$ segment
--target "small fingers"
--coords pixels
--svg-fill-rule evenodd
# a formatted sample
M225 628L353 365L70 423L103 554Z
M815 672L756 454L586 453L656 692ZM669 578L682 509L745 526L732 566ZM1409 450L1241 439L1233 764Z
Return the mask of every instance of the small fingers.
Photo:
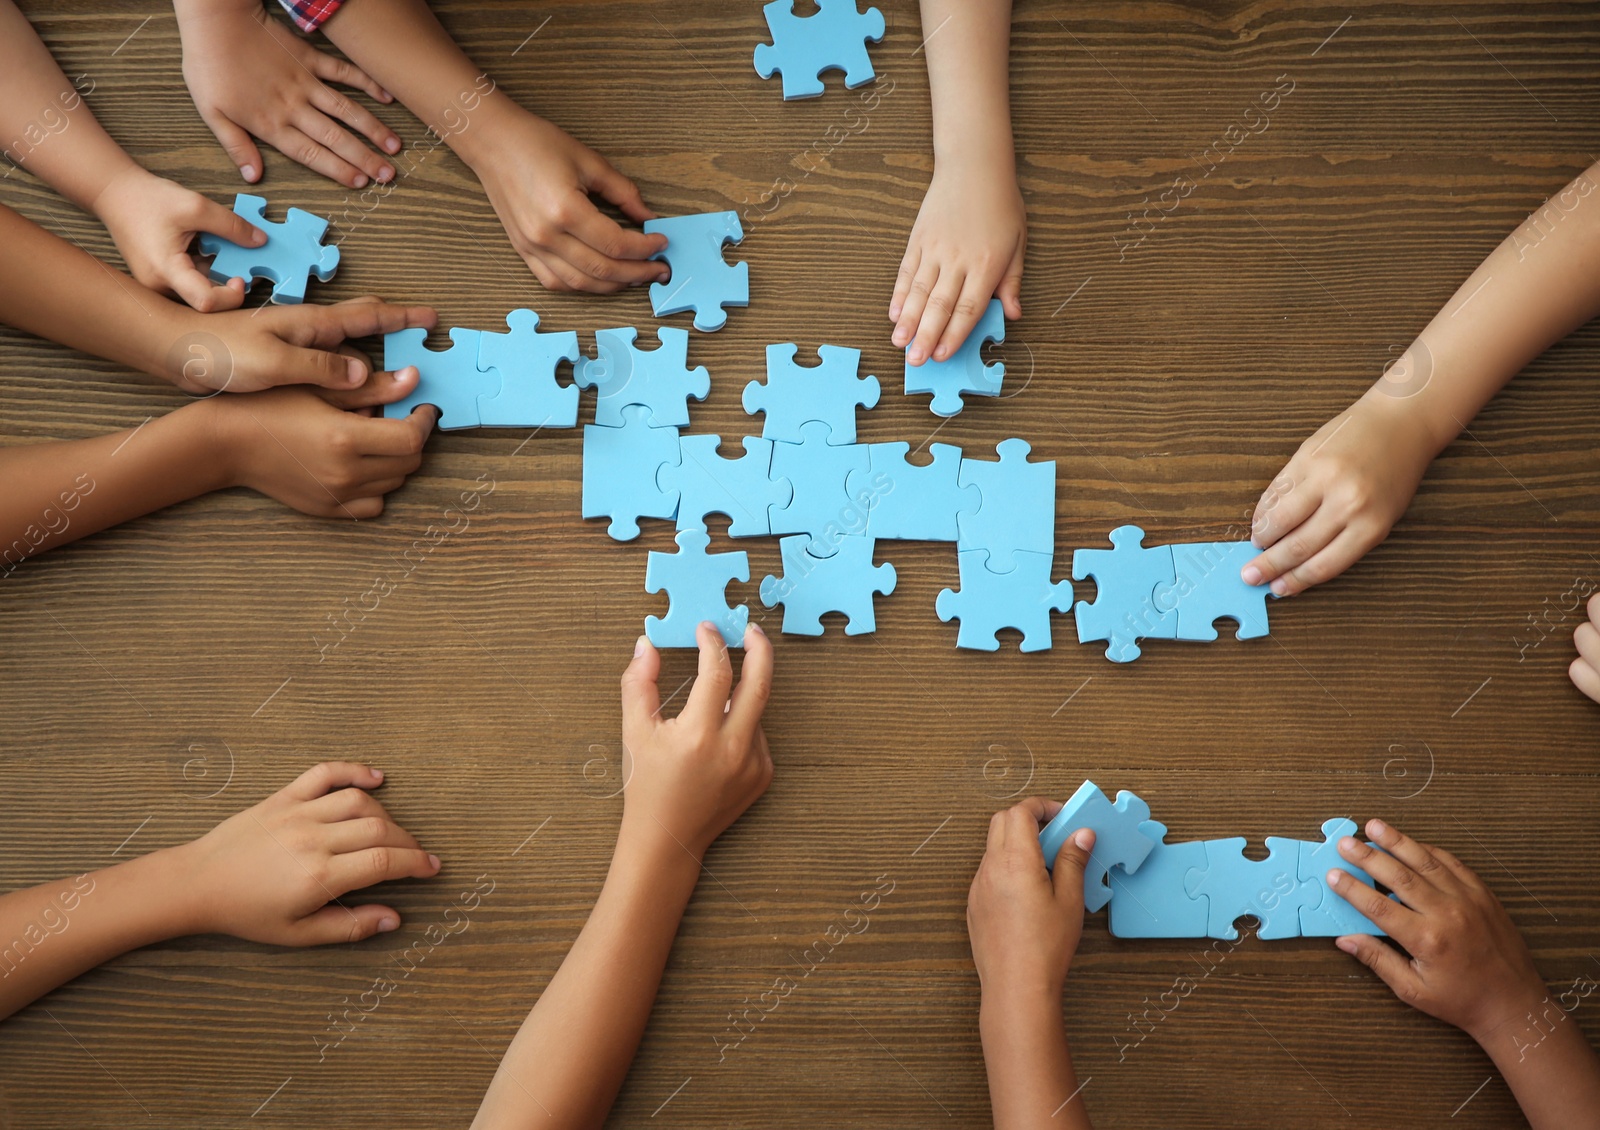
M633 656L621 678L621 692L624 727L648 726L656 720L660 707L658 680L660 668L660 654L644 635L637 637Z
M1375 973L1402 1001L1409 1003L1420 998L1422 994L1422 985L1410 963L1393 947L1376 937L1368 935L1344 935L1335 940L1338 948L1354 956Z
M732 741L741 746L751 743L759 731L760 721L771 694L774 665L774 654L771 642L759 625L751 622L747 627L744 639L744 656L738 684L734 688L724 728Z
M1345 870L1334 868L1325 873L1324 880L1331 891L1342 898L1377 927L1410 949L1408 940L1412 935L1415 927L1423 921L1422 915L1404 904L1379 893L1372 887L1358 880ZM1363 862L1362 867L1372 873Z
M388 817L381 802L362 787L353 785L336 789L316 798L303 803L302 813L308 818L325 823L332 823L366 817Z
M394 304L366 296L319 308L334 320L335 329L341 339L359 338L383 335L405 328L421 327L432 330L437 322L437 313L432 307Z
M323 143L322 138L333 138L329 130L339 131L337 127L317 111L308 107L302 116L297 116L292 124L277 131L267 140L288 157L311 170L351 189L364 188L370 179L359 167L346 160Z
M316 51L310 68L317 78L362 90L377 101L387 104L393 102L393 96L362 70L351 63L320 51ZM369 134L374 142L391 152L399 151L399 139L388 131L388 136L394 138L394 148L389 148L380 137Z
M960 348L972 331L987 308L992 292L992 285L978 275L968 274L956 302L949 322L931 351L932 359L945 361Z
M1380 540L1364 524L1360 526L1347 526L1337 534L1329 544L1306 561L1289 569L1271 583L1271 591L1281 597L1295 594L1337 577L1357 561Z
M655 218L655 214L644 204L641 193L635 184L601 157L585 171L585 185L599 192L602 197L617 207L628 217L638 223ZM648 254L654 254L665 247L665 238L658 235L644 236L654 244Z
M729 650L717 628L707 620L697 626L696 639L699 650L697 675L681 716L690 725L712 731L718 729L727 707L733 679Z
M235 309L242 305L245 294L242 280L231 280L225 285L214 285L207 275L194 266L194 261L185 253L177 253L170 260L166 275L174 292L193 309L202 313L212 313Z
M896 322L900 320L904 305L921 262L921 250L917 245L908 248L898 272L888 311L889 320ZM903 348L906 342L899 339L900 331L898 325L895 332L894 345Z
M330 389L348 389L360 386L368 376L368 366L364 361L331 350L286 346L283 360L275 369L269 384L276 386L296 384L308 384Z
M922 321L925 307L939 280L939 267L937 263L923 256L906 292L901 311L892 339L897 347L908 348Z
M1432 847L1408 836L1377 818L1367 821L1365 831L1387 854L1408 868L1416 875L1430 883L1444 877L1447 873ZM1379 876L1381 882L1397 890L1391 883Z
M202 117L237 168L246 182L253 184L259 180L264 169L263 161L252 137L248 132L220 113L207 113L202 109Z
M331 405L346 410L382 405L401 400L415 389L420 379L420 373L416 366L405 366L395 371L378 370L371 372L367 380L355 388L319 390L318 394Z
M378 787L384 779L383 772L358 763L344 762L323 762L307 770L280 792L294 799L305 801L313 800L324 795L334 789L350 786L366 789Z
M1092 829L1082 828L1074 831L1062 844L1053 862L1052 875L1053 891L1058 902L1067 908L1082 908L1084 899L1085 871L1096 841L1096 835Z
M941 270L936 284L931 290L922 309L915 335L907 349L907 360L913 365L919 365L931 358L935 346L942 336L956 307L965 279L964 274L952 269Z
M400 915L392 908L378 904L366 904L351 908L330 904L300 920L293 927L291 943L304 946L347 943L363 940L376 934L395 930L400 922Z
M1326 508L1312 507L1316 511L1307 519L1293 527L1241 570L1241 578L1251 585L1276 580L1307 561L1327 546L1342 529L1340 521Z
M381 882L405 878L428 878L436 874L441 866L439 858L422 850L384 846L376 846L333 856L328 864L329 884L337 894L374 885Z
M1569 677L1575 686L1585 695L1595 702L1600 703L1600 670L1582 657L1572 661L1568 669Z
M1000 299L1005 317L1010 320L1018 320L1022 315L1020 300L1020 292L1023 270L1023 252L1020 246L995 291L995 295Z
M320 139L325 146L345 160L360 169L373 180L381 183L391 181L395 173L394 167L384 154L373 152L370 147L344 126L369 136L376 131L380 136L387 135L387 130L372 114L348 97L324 86L313 98L312 106L305 109L302 130Z
M322 834L326 850L333 854L346 854L370 848L389 847L420 851L421 846L413 835L384 815L364 816L327 824Z

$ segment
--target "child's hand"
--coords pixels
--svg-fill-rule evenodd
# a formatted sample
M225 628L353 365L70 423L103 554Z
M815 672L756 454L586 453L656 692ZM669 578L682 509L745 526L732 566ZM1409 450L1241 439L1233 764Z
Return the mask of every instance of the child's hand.
M368 296L332 305L276 305L184 318L176 328L177 338L149 370L190 393L253 392L285 385L306 384L344 390L361 386L371 368L364 359L338 351L347 339L375 336L410 327L433 328L438 317L431 308L393 305Z
M666 247L665 236L627 230L600 212L589 196L595 191L637 223L654 217L634 184L594 151L549 122L513 106L502 118L473 127L484 131L481 149L473 150L473 167L517 251L541 283L549 289L611 293L631 285L665 280L670 272L666 264L649 258Z
M379 802L362 790L378 788L383 774L359 764L330 762L315 766L279 792L226 820L200 839L173 850L182 857L188 879L184 893L193 905L190 933L226 933L252 941L286 945L312 945L359 940L398 927L400 914L382 903L345 907L339 900L347 892L392 879L432 877L440 870L440 859L423 851L413 836L394 822Z
M1574 684L1586 695L1600 703L1600 592L1590 597L1587 605L1588 619L1575 630L1574 642L1579 654L1569 667L1569 675Z
M960 347L996 294L1008 319L1020 318L1020 288L1026 239L1026 212L1015 178L1003 171L940 164L936 170L909 239L890 303L889 318L896 323L892 339L896 347L910 347L907 360L916 366L931 358L944 361Z
M1052 871L1047 872L1038 837L1041 827L1060 811L1060 803L1033 796L991 818L986 852L970 887L966 920L974 959L982 985L991 992L1002 986L1016 986L1022 993L1060 995L1082 932L1084 869L1096 839L1091 829L1079 829L1062 844Z
M343 126L358 131L389 155L400 151L401 140L371 113L325 83L330 81L361 89L381 103L393 99L359 68L313 49L288 26L267 14L260 0L174 0L183 49L183 73L198 111L249 184L258 181L264 164L251 135L261 138L295 161L350 188L364 188L370 181L390 181L395 173L391 162L374 153Z
M214 414L218 447L231 484L249 487L309 515L368 519L382 514L385 494L398 489L420 465L423 446L437 420L437 411L425 404L401 420L377 416L375 406L399 400L416 387L417 368L410 366L393 373L375 373L362 387L344 392L324 392L302 387L289 387L201 402Z
M1370 966L1403 1003L1458 1027L1480 1040L1508 1019L1522 1015L1548 995L1524 941L1499 902L1475 874L1448 851L1414 841L1379 820L1367 823L1366 832L1384 851L1378 851L1352 836L1340 841L1340 855L1395 892L1400 901L1395 902L1336 868L1327 873L1330 887L1410 953L1410 960L1376 936L1351 935L1338 938L1337 945Z
M159 293L176 295L198 311L209 312L236 309L243 303L246 292L243 280L234 279L222 286L213 285L188 252L198 232L210 233L250 248L265 242L265 234L221 204L133 165L109 184L95 202L95 210L107 228L135 279Z
M1248 584L1271 582L1271 591L1283 597L1336 577L1384 539L1408 506L1435 452L1432 440L1403 402L1381 393L1369 393L1309 437L1259 500L1252 521L1252 541L1267 550L1242 567L1241 577Z
M741 680L734 686L729 652L715 626L703 622L698 626L699 671L680 715L663 720L657 683L661 655L642 635L622 680L624 771L624 834L675 852L681 848L699 861L712 842L765 791L774 773L770 751L760 721L772 687L773 657L771 642L755 623L746 629ZM661 840L664 831L677 848Z

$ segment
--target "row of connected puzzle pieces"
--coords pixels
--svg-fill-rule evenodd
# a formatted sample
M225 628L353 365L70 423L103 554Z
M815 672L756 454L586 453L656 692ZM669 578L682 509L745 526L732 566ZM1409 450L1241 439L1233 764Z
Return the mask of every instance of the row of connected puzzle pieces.
M1085 872L1085 909L1092 912L1110 904L1109 925L1112 935L1131 938L1239 938L1234 921L1247 915L1258 919L1260 938L1328 937L1359 933L1380 935L1384 933L1326 885L1327 870L1337 867L1371 887L1373 878L1338 855L1338 840L1357 831L1353 821L1339 817L1322 822L1322 842L1267 837L1268 858L1255 861L1244 857L1245 838L1167 843L1165 826L1151 819L1148 804L1129 791L1120 791L1114 805L1093 782L1086 781L1038 835L1047 867L1051 867L1070 833L1085 826L1096 831L1096 844Z

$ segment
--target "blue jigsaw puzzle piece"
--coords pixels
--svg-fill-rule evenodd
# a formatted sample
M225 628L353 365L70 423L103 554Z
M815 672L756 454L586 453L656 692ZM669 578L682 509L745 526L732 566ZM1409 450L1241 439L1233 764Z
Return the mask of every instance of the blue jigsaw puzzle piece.
M1299 842L1278 837L1267 837L1268 858L1254 861L1243 856L1244 837L1232 838L1202 841L1206 854L1205 868L1191 870L1185 878L1185 891L1192 897L1205 896L1208 904L1208 937L1235 941L1239 936L1233 922L1242 916L1253 916L1260 922L1258 937L1268 940L1300 936L1300 909L1309 895L1299 879Z
M641 405L623 409L624 426L619 428L585 425L582 467L582 514L583 518L610 517L609 535L618 540L631 540L639 535L639 517L670 519L677 515L678 494L660 487L658 475L666 467L676 465L680 458L678 429L669 427L652 427L648 422L649 410Z
M961 590L943 589L936 599L936 611L941 621L959 618L957 647L995 652L1000 647L996 634L1002 628L1014 628L1023 634L1020 650L1027 653L1052 648L1050 611L1067 612L1073 605L1073 590L1070 581L1050 582L1052 556L1017 551L1013 556L1014 567L1007 573L991 572L987 550L957 552Z
M267 240L261 247L247 248L210 233L199 234L199 252L214 259L206 269L210 281L221 284L235 277L244 279L248 288L257 279L267 279L274 283L270 301L275 304L303 304L310 274L327 283L333 276L339 263L339 248L321 243L330 221L297 208L290 208L283 224L265 220L266 199L260 196L243 193L236 195L233 212L267 234Z
M740 242L744 234L737 214L733 211L648 220L642 225L645 232L667 235L669 246L651 258L667 260L672 274L666 283L652 283L649 289L654 316L659 317L693 310L695 328L704 332L720 330L728 318L723 307L749 305L749 268L746 262L729 265L723 258L723 244Z
M478 365L483 372L499 374L499 388L495 394L479 394L477 408L480 425L487 426L570 428L577 424L579 392L575 385L560 385L555 373L562 361L575 362L580 358L577 332L539 333L539 315L531 309L519 308L507 314L508 333L486 331L479 334Z
M946 444L931 444L932 463L921 466L908 462L909 444L901 441L868 445L869 470L851 473L846 492L868 509L866 534L881 539L956 541L958 537L958 514L976 512L981 502L981 494L975 485L961 486L959 480L962 458L961 448Z
M846 89L854 89L876 78L866 43L881 41L887 27L881 12L874 7L859 13L855 0L817 0L818 12L804 18L794 14L792 0L773 0L762 8L773 43L757 45L752 60L760 78L769 80L775 72L782 74L783 96L786 101L821 96L825 91L820 75L830 70L844 71Z
M1307 896L1300 908L1300 935L1307 937L1335 937L1347 934L1387 935L1325 883L1328 869L1341 869L1369 887L1375 886L1372 876L1344 859L1338 854L1337 845L1341 837L1357 835L1357 826L1354 821L1344 818L1332 818L1322 823L1323 843L1299 841L1299 877L1307 889Z
M1214 641L1220 637L1213 623L1218 619L1232 619L1237 625L1237 639L1257 638L1268 635L1266 599L1270 591L1269 585L1248 586L1240 577L1241 568L1261 552L1248 541L1227 542L1180 543L1169 546L1173 556L1174 576L1170 599L1158 593L1158 601L1177 607L1177 640Z
M1110 867L1120 866L1131 875L1137 872L1157 843L1142 830L1151 817L1148 804L1128 790L1119 791L1114 805L1092 781L1085 781L1050 822L1038 834L1047 868L1052 870L1058 853L1072 832L1087 826L1096 832L1096 843L1085 869L1084 884L1084 902L1086 911L1098 911L1112 898L1112 892L1106 881Z
M693 435L680 439L680 463L662 468L659 480L662 488L678 496L678 529L704 529L706 515L719 512L730 517L730 537L764 536L770 533L770 507L787 504L793 495L788 481L769 478L773 453L773 441L752 437L743 437L744 455L738 459L726 459L717 452L721 442L719 435Z
M1128 524L1111 531L1112 550L1079 549L1074 552L1072 575L1074 580L1095 579L1097 590L1095 602L1078 601L1074 610L1078 642L1107 641L1106 657L1115 662L1128 662L1140 657L1139 639L1145 638L1175 639L1177 631L1176 609L1158 604L1158 589L1170 600L1174 574L1170 546L1143 547L1144 530Z
M808 550L819 558L834 555L841 537L861 532L863 512L846 490L851 473L869 469L869 454L865 444L830 444L828 426L814 421L802 425L802 443L774 443L771 471L772 479L787 479L792 486L792 498L786 507L773 506L769 512L771 534L808 534L811 539Z
M847 617L846 636L875 632L874 593L889 595L894 591L898 576L892 564L873 565L875 538L849 535L841 539L837 551L828 558L817 558L806 550L809 537L798 535L780 539L784 571L782 578L768 574L760 585L760 597L765 607L784 604L783 633L817 636L824 634L820 618L826 612L843 612Z
M487 371L480 368L481 331L458 327L450 329L451 349L436 352L425 345L427 330L417 327L387 333L384 338L384 368L390 372L412 364L419 369L420 378L415 389L403 399L382 406L382 415L388 418L405 418L419 405L432 404L440 410L439 427L445 431L480 427L480 398L493 398L501 389L501 375L495 368Z
M1055 501L1056 467L1055 461L1027 461L1031 446L1023 439L1009 438L997 445L999 462L963 457L958 478L960 487L977 486L981 497L977 508L958 515L957 551L988 550L991 565L997 572L1011 569L1011 554L1021 551L1053 555L1055 544Z
M699 622L710 621L716 625L727 647L742 647L749 611L744 603L730 608L726 601L725 588L732 580L749 581L748 555L742 551L712 554L706 552L710 536L703 530L682 530L676 536L677 554L650 551L647 558L646 591L652 593L667 592L670 601L667 617L648 616L645 621L645 636L657 647L696 647L695 633Z
M932 393L931 411L938 416L950 417L960 413L964 406L962 393L996 398L1001 390L1005 370L1002 362L984 363L981 351L988 343L1003 342L1005 332L1003 308L999 299L992 299L980 320L956 352L944 361L926 360L921 366L914 366L908 361L905 367L905 395Z
M686 427L690 422L688 399L704 400L710 391L710 376L705 366L687 368L688 331L676 327L659 327L656 332L660 347L643 351L635 345L637 330L631 326L595 331L596 357L582 359L574 366L575 384L581 388L598 387L594 422L605 426L621 426L622 409L630 404L646 405L650 410L649 422L654 426Z
M1131 874L1119 866L1109 869L1110 898L1108 920L1111 935L1126 938L1196 938L1208 936L1208 905L1206 897L1191 898L1184 889L1189 871L1205 869L1206 853L1203 842L1165 843L1166 827L1155 820L1140 823L1140 832L1156 843L1138 870Z
M741 399L745 412L751 415L764 412L762 437L790 443L802 442L801 425L812 420L827 424L831 431L829 442L839 445L856 442L856 407L872 409L881 395L876 376L858 377L860 350L823 344L818 349L819 365L796 365L797 347L794 343L768 345L766 352L767 382L751 381L746 385Z

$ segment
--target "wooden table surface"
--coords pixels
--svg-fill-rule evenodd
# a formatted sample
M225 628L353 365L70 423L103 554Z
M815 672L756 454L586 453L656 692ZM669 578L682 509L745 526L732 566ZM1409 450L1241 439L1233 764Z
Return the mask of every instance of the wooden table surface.
M915 5L889 2L876 87L789 105L749 65L764 28L755 2L710 17L694 3L460 3L440 13L478 62L518 97L611 157L662 214L740 209L754 302L690 346L714 383L690 430L734 437L755 429L738 402L769 341L854 344L885 389L861 439L956 442L975 455L1016 434L1058 465L1058 565L1130 521L1159 542L1240 537L1258 494L1305 436L1358 395L1511 228L1597 155L1600 31L1592 5L1548 3L1159 5L1019 2L1013 27L1012 100L1030 231L1022 319L1007 329L1007 395L941 424L901 388L884 308L932 165L927 82ZM352 946L298 952L203 936L126 954L0 1026L0 1127L465 1126L509 1038L554 971L599 890L617 823L618 677L644 616L665 606L642 590L645 550L671 548L665 523L622 545L580 517L580 432L436 435L422 470L372 523L316 521L242 490L195 500L37 559L0 584L0 889L38 883L196 836L323 758L367 759L388 771L384 803L447 862L440 878L385 889L406 917L400 932ZM1175 838L1315 836L1324 817L1380 815L1461 855L1502 897L1554 987L1596 974L1596 710L1567 681L1576 596L1600 584L1595 419L1600 332L1589 326L1534 363L1440 458L1392 539L1338 581L1273 607L1270 640L1149 645L1139 663L1112 666L1061 617L1047 654L960 652L932 605L957 572L952 545L884 544L900 587L878 603L876 635L778 640L778 684L766 721L778 772L769 793L711 851L613 1124L758 1127L983 1125L989 1115L963 906L991 811L1028 792L1064 797L1084 778L1141 793ZM1063 1005L1090 1111L1100 1127L1504 1126L1520 1120L1508 1091L1467 1037L1408 1009L1328 940L1122 942L1089 920ZM442 326L498 327L508 308L535 305L551 330L654 324L643 290L604 299L544 293L513 252L469 171L441 149L373 207L269 151L264 193L334 218L344 261L319 300L369 293L437 306ZM112 134L149 167L226 201L241 185L184 91L173 12L154 1L30 0L24 7ZM11 443L82 437L135 424L183 398L121 368L6 330L0 355L0 428ZM93 221L14 170L0 199L114 262L112 245ZM806 977L800 957L871 890L882 904ZM426 535L480 479L493 494L442 543ZM754 582L779 568L775 539L746 542ZM734 1023L781 976L801 982L776 1008ZM1199 184L1171 213L1143 215L1178 176ZM1245 138L1206 176L1201 153L1243 127ZM397 105L376 111L412 143L423 130ZM359 995L384 975L401 986L365 1013ZM669 655L668 692L693 672L688 653ZM752 584L730 590L775 632ZM462 926L462 893L493 886ZM1600 1036L1592 998L1573 1017Z

